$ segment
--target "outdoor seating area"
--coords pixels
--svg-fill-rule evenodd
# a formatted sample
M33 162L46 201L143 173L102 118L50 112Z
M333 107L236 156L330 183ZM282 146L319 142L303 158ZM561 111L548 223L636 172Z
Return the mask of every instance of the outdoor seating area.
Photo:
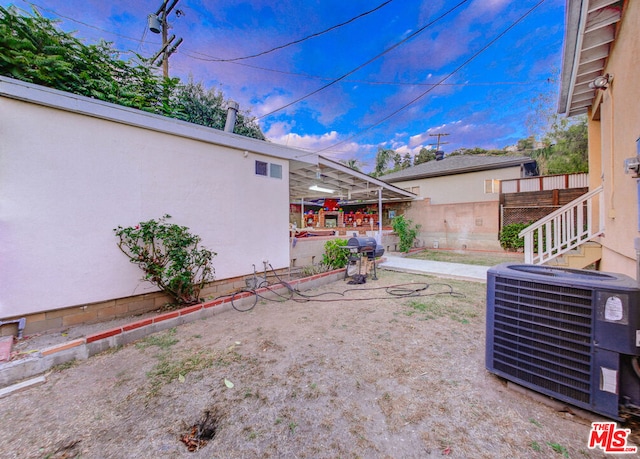
M339 234L344 234L350 230L361 233L378 229L379 217L377 205L365 204L358 205L342 203L334 199L325 199L318 202L308 202L303 206L291 203L291 221L295 222L300 232L316 233L320 232L325 233L337 230Z
M350 211L346 212L341 210L337 211L325 211L322 207L319 211L310 210L304 214L304 222L306 227L319 228L340 228L349 227L353 228L362 227L367 227L372 224L377 227L378 223L378 216L377 214L360 211Z

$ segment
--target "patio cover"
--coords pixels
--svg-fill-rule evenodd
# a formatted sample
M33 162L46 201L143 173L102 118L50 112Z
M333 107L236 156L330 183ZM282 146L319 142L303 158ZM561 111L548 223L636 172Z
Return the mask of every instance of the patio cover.
M383 202L408 201L414 199L416 195L378 179L352 169L342 164L316 154L305 157L308 161L297 159L290 160L290 172L289 181L291 202L326 198L339 199L343 201L366 202L377 202L380 197ZM333 193L310 190L314 186L334 191Z

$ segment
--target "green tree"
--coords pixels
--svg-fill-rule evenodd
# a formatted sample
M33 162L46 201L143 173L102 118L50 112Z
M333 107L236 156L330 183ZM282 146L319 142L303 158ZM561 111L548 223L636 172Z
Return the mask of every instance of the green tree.
M175 90L175 97L172 109L173 117L189 122L222 130L225 126L227 112L223 92L205 88L202 83L195 83L190 81L186 84L178 85ZM238 112L234 133L261 140L266 140L255 120L249 117L247 113Z
M422 147L417 155L415 156L414 161L414 166L427 162L432 161L436 159L435 152L435 151Z
M402 157L399 153L395 152L394 152L392 156L393 162L394 168L393 166L393 171L397 171L402 169Z
M411 155L407 152L406 152L402 160L401 168L404 169L410 168L412 165L412 160Z
M537 95L530 101L533 108L527 120L527 125L530 136L517 144L521 146L529 146L523 143L536 138L540 139L545 146L525 153L537 161L541 175L582 172L588 172L588 136L587 121L584 115L571 118L563 117L556 112L556 97L555 90ZM555 76L547 80L549 84L555 84L558 78Z
M360 165L360 161L356 159L350 159L346 160L341 160L340 162L351 169L355 170L356 171L361 172Z
M524 139L520 139L517 143L517 150L521 152L524 151L530 151L534 149L535 145L535 138L534 136L530 136Z
M223 96L213 91L207 91L199 84L189 83L183 86L178 78L164 79L145 59L138 55L127 61L120 59L120 52L114 49L110 43L102 41L96 44L86 45L72 35L62 31L56 26L56 22L43 17L34 8L33 15L20 15L15 7L4 8L0 5L0 75L6 76L64 91L188 121L219 129L223 129L226 116ZM234 133L263 140L264 136L254 119L242 111L238 115Z
M375 166L374 170L372 174L375 177L380 177L386 173L390 172L387 167L388 163L393 159L396 154L394 150L386 149L379 147L376 155Z
M588 172L588 130L586 116L581 116L575 123L568 126L564 129L557 129L549 135L547 142L556 141L551 146L553 154L549 157L547 164L547 174L560 174L580 172Z

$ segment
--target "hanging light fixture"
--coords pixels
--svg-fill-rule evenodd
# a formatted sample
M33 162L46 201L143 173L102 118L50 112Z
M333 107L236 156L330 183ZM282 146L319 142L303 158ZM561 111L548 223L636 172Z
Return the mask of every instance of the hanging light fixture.
M309 190L314 191L326 193L334 193L335 191L335 190L318 186L319 185L313 185L309 187Z

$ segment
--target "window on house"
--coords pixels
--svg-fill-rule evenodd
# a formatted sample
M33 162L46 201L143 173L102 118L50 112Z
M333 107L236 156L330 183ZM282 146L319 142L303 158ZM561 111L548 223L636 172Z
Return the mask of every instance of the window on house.
M270 166L270 177L275 178L281 179L282 177L282 166L280 165L271 163Z
M500 189L500 180L494 179L488 179L484 181L484 192L487 193L499 193Z
M258 175L267 176L268 163L261 161L256 160L255 163L255 174Z
M282 179L282 165L277 164L269 163L263 161L255 160L255 174L262 176L268 176L274 178Z

